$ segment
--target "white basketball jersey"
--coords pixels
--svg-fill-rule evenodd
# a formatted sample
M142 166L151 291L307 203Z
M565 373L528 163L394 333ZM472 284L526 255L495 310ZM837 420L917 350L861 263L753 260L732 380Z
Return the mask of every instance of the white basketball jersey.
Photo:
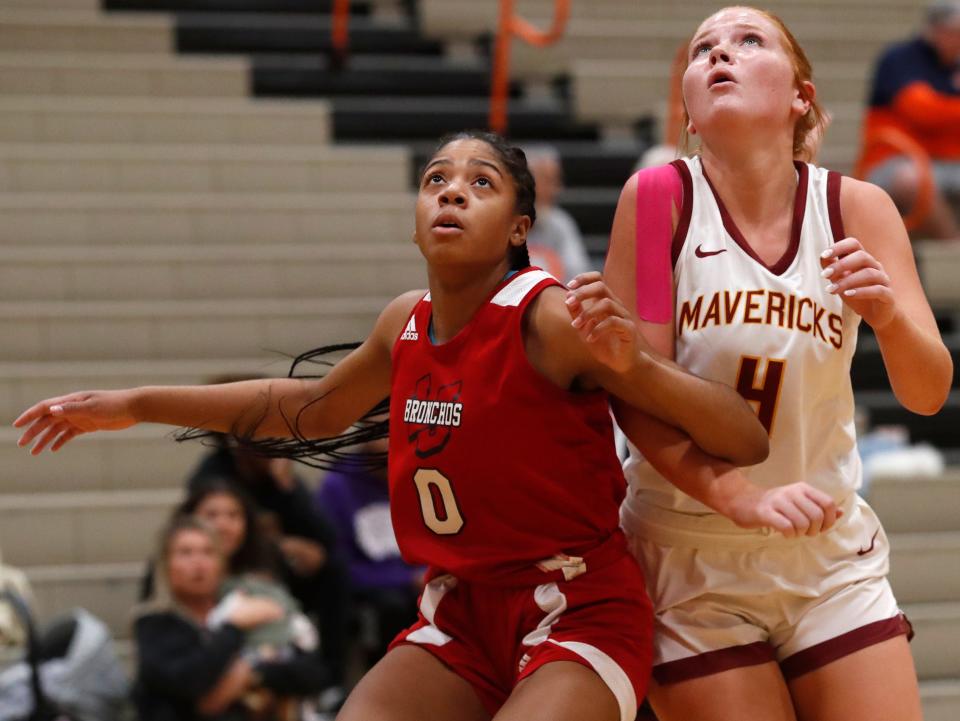
M697 375L733 386L749 401L770 433L770 455L765 462L743 470L751 481L765 488L805 481L841 502L860 486L861 470L854 429L854 401L849 372L856 344L859 316L825 290L826 282L821 276L820 254L844 236L839 203L840 175L797 162L798 184L790 245L784 257L769 267L754 253L733 222L707 178L698 157L674 162L683 182L684 200L673 248L674 258L676 361ZM633 448L625 469L630 485L624 519L647 504L684 513L702 514L713 512L662 478Z

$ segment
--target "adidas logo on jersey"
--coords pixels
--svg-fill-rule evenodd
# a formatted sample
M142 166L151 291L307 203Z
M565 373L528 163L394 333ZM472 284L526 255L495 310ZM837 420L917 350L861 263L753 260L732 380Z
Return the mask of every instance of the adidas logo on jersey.
M416 341L419 339L419 335L416 329L415 322L415 318L411 317L407 325L400 338L401 341Z

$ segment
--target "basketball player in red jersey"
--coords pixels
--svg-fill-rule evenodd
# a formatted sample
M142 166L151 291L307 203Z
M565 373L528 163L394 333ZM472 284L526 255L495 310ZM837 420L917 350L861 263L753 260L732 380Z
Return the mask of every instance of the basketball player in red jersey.
M641 331L655 349L702 376L734 385L752 402L770 434L771 452L765 462L740 470L713 459L659 421L624 405L617 418L636 446L625 469L630 486L621 514L632 548L645 572L655 612L655 657L650 697L660 721L920 720L917 680L907 641L908 628L887 581L888 543L875 515L856 493L860 480L849 372L861 318L874 329L897 400L915 413L934 414L944 402L951 384L952 364L922 290L902 222L890 198L877 187L796 160L808 150L809 135L822 123L808 60L781 20L753 8L731 7L714 14L699 27L689 47L683 89L689 135L700 140L697 154L635 175L624 189L615 219L605 276L612 290L637 312Z
M584 720L633 721L650 673L651 614L641 574L617 525L625 484L614 450L606 390L689 434L706 450L747 464L763 458L767 436L746 403L728 386L700 380L648 351L627 311L597 282L578 284L569 292L545 272L529 267L523 242L534 219L534 187L522 152L488 133L463 133L443 142L423 173L417 202L415 239L427 262L430 290L404 294L385 308L368 340L319 380L280 379L200 387L151 387L121 391L76 393L35 404L14 423L27 428L20 445L37 440L34 450L57 449L81 432L121 428L148 421L234 432L247 416L261 419L251 433L262 438L290 436L294 431L310 439L336 436L390 394L390 480L393 523L406 560L430 566L417 621L358 685L339 716L344 721Z

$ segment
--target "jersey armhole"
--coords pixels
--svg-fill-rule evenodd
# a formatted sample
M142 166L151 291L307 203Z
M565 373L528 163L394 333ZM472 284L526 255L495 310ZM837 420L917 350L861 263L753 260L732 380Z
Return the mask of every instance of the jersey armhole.
M830 228L834 243L838 242L846 237L841 210L840 196L842 181L842 176L838 173L834 171L828 171L827 186L827 203Z
M637 174L635 246L636 268L636 311L639 318L652 323L669 323L672 319L674 248L682 225L686 200L692 194L685 192L682 171L673 164L643 169ZM675 205L681 210L676 234L672 229L672 209Z
M423 303L430 300L430 294L428 290L413 306L408 314L403 328L394 340L391 350L391 362L395 360L401 341L405 340L405 336L410 340L419 339L419 332L426 332L427 329L418 330L416 326L416 317Z
M681 159L677 159L670 164L678 173L682 188L680 214L677 227L672 239L671 248L671 256L672 266L675 267L687 235L691 221L694 198L692 177L688 164Z

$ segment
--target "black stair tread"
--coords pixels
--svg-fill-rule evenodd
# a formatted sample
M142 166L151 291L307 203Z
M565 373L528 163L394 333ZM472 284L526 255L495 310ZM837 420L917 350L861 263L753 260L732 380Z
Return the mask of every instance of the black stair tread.
M360 140L392 138L399 140L419 139L425 141L435 140L443 134L468 128L487 127L489 101L485 98L463 97L379 97L341 97L332 99L334 127L334 136L338 139ZM509 119L510 127L509 134L515 140L551 138L596 139L596 128L579 124L573 121L565 105L557 101L538 101L534 103L522 99L510 103Z
M470 72L489 72L488 62L481 58L451 58L433 55L402 54L398 55L369 53L348 58L343 65L339 72L401 70L405 72L418 72L433 73L441 71ZM271 53L271 54L253 54L254 62L266 68L287 67L329 70L330 64L327 56L310 53Z
M852 375L855 389L873 390L890 390L889 379L884 366L878 342L874 336L871 334L859 339L857 350L853 358ZM953 358L954 368L953 387L960 387L960 334L952 333L943 336L944 343L950 351ZM958 443L960 443L960 434L958 434Z
M177 47L180 52L208 53L329 52L331 48L331 22L329 16L308 14L206 13L187 12L176 14L176 29ZM443 49L440 42L422 37L413 23L403 20L392 20L388 22L376 18L354 17L349 24L350 53L407 53L439 55Z
M109 11L186 12L278 13L318 13L329 14L333 9L334 0L103 0L103 7ZM350 11L353 16L370 14L371 4L362 0L351 0Z
M567 187L558 196L557 203L572 215L583 234L609 234L612 224L621 189L617 186L611 187Z
M605 259L609 243L609 233L596 233L592 234L584 234L583 239L584 245L594 264L602 268L602 264Z
M254 94L266 96L305 95L320 96L335 95L384 96L447 96L452 95L489 96L489 69L483 60L456 61L437 56L399 55L357 55L349 58L341 68L332 71L330 59L323 55L284 54L280 55L256 55L253 59ZM511 93L515 97L519 95L519 86L514 86Z
M911 442L928 442L935 446L947 448L956 447L960 441L960 391L951 392L945 405L935 416L923 416L912 413L902 407L891 392L878 390L862 390L855 393L855 402L869 410L871 425L903 425L908 429Z

